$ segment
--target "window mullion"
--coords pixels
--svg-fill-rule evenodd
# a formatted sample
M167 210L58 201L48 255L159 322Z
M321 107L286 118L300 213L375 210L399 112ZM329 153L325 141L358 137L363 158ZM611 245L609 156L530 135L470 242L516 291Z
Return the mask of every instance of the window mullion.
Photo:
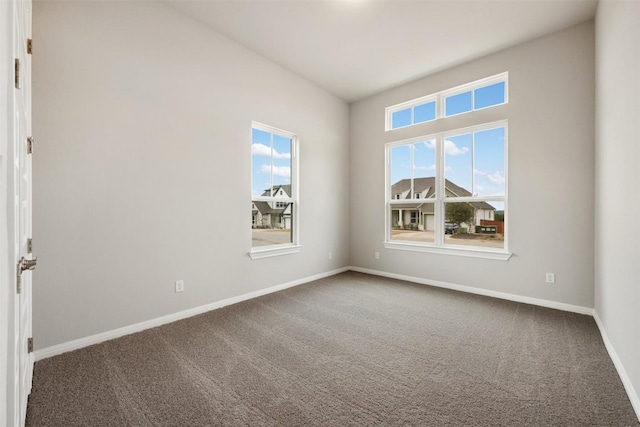
M436 202L434 205L435 220L434 233L435 233L434 242L438 247L444 244L443 236L444 232L444 207L443 202L445 194L444 193L444 136L441 134L436 137Z

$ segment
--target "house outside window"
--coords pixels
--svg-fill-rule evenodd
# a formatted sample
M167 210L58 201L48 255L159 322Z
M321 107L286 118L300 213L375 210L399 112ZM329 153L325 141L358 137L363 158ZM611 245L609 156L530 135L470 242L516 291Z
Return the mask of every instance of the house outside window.
M433 249L472 251L507 254L506 228L505 224L507 195L507 121L505 120L386 144L387 162L387 226L385 247L413 250Z
M297 153L298 139L295 134L269 126L254 122L252 126L251 148L252 170L252 223L251 227L252 239L250 255L252 259L291 253L299 251L298 236L297 170L298 162Z

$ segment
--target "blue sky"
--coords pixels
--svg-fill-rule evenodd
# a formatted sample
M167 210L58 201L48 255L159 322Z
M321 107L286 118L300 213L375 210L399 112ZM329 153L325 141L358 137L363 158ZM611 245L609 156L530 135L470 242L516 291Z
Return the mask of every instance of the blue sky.
M481 131L464 133L447 137L444 141L444 154L445 158L444 167L445 178L479 196L505 196L505 127L498 127ZM426 140L414 144L414 178L435 176L435 141ZM410 145L391 147L391 184L411 176ZM498 209L503 209L503 203L491 202Z
M252 129L252 195L257 196L261 195L265 190L270 188L272 181L274 185L282 185L291 184L291 139L257 129Z
M506 86L504 80L497 83L449 96L444 99L444 117L460 114L492 106L499 105L505 102L505 98ZM417 105L393 112L391 116L391 128L394 129L424 122L431 121L436 119L436 100Z

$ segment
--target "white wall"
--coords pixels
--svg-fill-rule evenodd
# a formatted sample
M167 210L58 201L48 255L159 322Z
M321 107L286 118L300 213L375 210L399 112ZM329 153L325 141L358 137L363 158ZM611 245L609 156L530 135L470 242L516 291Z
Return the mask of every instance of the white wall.
M588 22L485 57L382 93L351 105L351 250L351 264L358 267L548 300L585 307L593 307L594 147L594 22ZM509 119L508 171L509 199L509 249L515 254L508 262L384 249L384 143L441 131L444 123L452 129L505 118ZM509 71L510 104L455 117L389 132L384 132L384 111L385 107L499 73ZM545 284L545 272L556 272L556 285ZM380 260L374 259L374 251L380 252Z
M34 157L34 248L40 262L34 276L34 331L37 350L58 344L331 270L348 265L348 106L337 98L158 2L35 2L34 7L34 36L37 48L33 59L35 152ZM299 134L301 143L300 197L302 253L253 261L247 256L251 244L250 213L250 128L252 119ZM185 279L185 293L174 294L175 279Z
M640 159L640 25L640 1L604 1L600 0L598 8L596 22L596 229L595 274L595 307L608 337L624 368L634 391L629 390L637 413L640 418L640 314L640 229L632 225L640 210L640 199L637 192L640 187L639 165ZM621 224L632 224L627 227L617 228Z

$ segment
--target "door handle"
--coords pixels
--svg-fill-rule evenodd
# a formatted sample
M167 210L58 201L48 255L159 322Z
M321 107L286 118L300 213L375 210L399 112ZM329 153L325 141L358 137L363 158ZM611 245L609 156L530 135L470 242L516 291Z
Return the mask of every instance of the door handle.
M36 258L30 260L23 257L22 257L18 265L19 265L20 273L27 270L34 270L37 264L37 257L34 257Z
M16 278L16 290L19 295L22 289L22 272L29 270L29 271L34 270L37 264L37 257L33 259L29 260L22 257L21 258L17 265Z

